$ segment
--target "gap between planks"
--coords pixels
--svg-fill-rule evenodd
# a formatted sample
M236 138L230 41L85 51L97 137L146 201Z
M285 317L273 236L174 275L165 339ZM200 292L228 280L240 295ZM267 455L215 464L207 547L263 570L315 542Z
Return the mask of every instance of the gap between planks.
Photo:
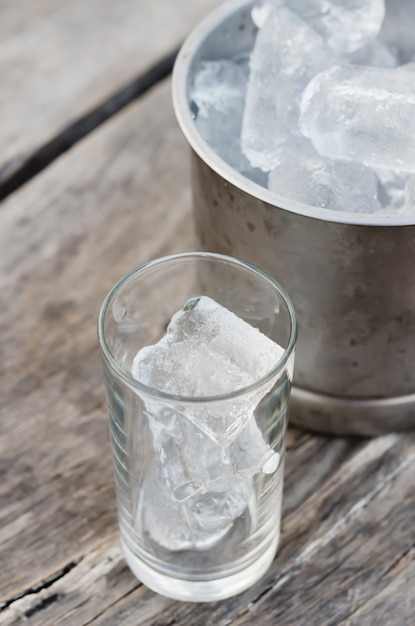
M56 136L38 149L13 172L10 176L0 184L0 202L16 191L23 185L32 179L60 156L127 106L142 96L148 91L171 74L176 57L179 50L179 46L165 56L145 72L131 81L125 86L95 108L65 128Z

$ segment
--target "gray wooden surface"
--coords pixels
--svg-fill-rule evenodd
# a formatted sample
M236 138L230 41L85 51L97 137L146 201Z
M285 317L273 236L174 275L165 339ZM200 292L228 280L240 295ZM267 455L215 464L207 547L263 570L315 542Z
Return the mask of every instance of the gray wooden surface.
M242 595L216 604L196 605L176 602L154 594L136 580L125 565L118 543L113 480L103 386L96 337L96 320L102 298L115 281L132 267L158 255L194 248L187 147L172 115L170 81L167 77L77 142L0 203L0 625L136 626L141 625L342 625L411 626L415 620L415 437L391 435L371 440L329 438L292 429L289 433L281 546L275 562L263 580ZM91 107L154 65L177 43L190 25L214 3L187 1L171 2L32 2L7 0L0 4L0 73L3 84L12 84L14 69L5 60L25 57L15 74L30 81L23 104L21 92L1 90L0 112L14 120L10 126L18 130L20 114L27 128L14 142L0 126L4 163L30 153ZM44 51L47 29L54 29L67 46L66 56L50 59L51 75L35 76L37 45ZM127 43L117 43L103 75L98 71L100 47L108 46L109 31L120 27ZM150 20L157 32L158 43L142 35L137 52L127 45L141 20ZM90 38L80 28L79 40L70 28L82 14L93 25L99 24L104 8L107 13ZM69 100L78 106L69 106L54 80L73 73L65 88L79 81ZM82 56L88 69L80 80L75 73ZM78 42L83 51L73 50L78 65L72 65L70 52ZM165 23L161 7L171 12Z
M0 0L0 146L0 187L36 156L35 161L46 159L72 141L72 137L90 129L97 115L116 106L117 94L151 70L156 72L161 61L175 49L192 26L211 9L219 4L221 0L173 0L20 0ZM89 114L82 128L69 129ZM35 168L38 163L32 161L31 168Z

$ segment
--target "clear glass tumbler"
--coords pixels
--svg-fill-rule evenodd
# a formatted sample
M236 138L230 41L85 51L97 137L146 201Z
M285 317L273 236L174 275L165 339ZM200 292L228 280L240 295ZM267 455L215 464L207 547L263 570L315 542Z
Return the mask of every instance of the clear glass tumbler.
M222 255L206 253L187 253L166 257L144 264L121 279L105 299L100 313L98 330L106 385L121 540L126 559L133 573L151 589L172 598L197 602L218 600L237 594L255 583L266 571L274 558L279 541L287 418L296 339L296 318L290 298L274 279L250 264ZM247 385L208 395L177 395L137 379L134 364L138 351L161 340L175 311L183 310L186 316L202 296L207 296L239 318L217 336L217 350L226 352L229 343L234 363L230 370L198 371L186 357L170 371L177 381L186 376L193 377L196 387L206 379L223 391L224 379L236 370L251 369L262 363L261 342L279 346L279 356ZM252 327L245 338L246 322L264 335L252 344Z

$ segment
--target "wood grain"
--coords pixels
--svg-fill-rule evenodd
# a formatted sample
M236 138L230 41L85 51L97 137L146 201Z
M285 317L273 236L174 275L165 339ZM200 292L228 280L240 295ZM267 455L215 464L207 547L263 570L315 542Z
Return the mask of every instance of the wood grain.
M277 625L331 626L347 623L347 618L358 619L359 612L367 618L354 622L360 626L379 624L387 626L409 626L415 612L415 600L406 577L413 571L414 550L415 494L414 486L415 464L415 441L391 436L371 442L358 451L335 471L333 477L284 520L282 541L279 553L271 569L261 582L240 596L221 603L194 606L182 603L173 604L157 621L148 620L139 623L148 626L155 624L216 624L220 626L235 625ZM118 622L115 607L95 622L99 626L119 625L132 626L137 617L138 599L135 592L120 602L123 620ZM393 615L389 621L382 621L386 611ZM397 595L389 606L388 599L394 590ZM313 472L314 467L304 466L304 472ZM396 582L404 577L401 587Z
M154 256L192 246L192 229L188 180L187 147L174 121L170 101L170 83L166 83L58 161L49 170L7 201L0 212L0 235L2 250L0 269L2 292L0 318L2 337L0 416L0 540L1 544L0 599L15 596L82 555L86 549L116 527L107 422L101 371L96 336L96 322L100 304L111 285L129 269Z
M113 282L133 266L153 256L191 247L193 229L190 211L187 147L173 119L170 101L170 82L166 82L91 136L3 204L0 214L0 263L2 351L1 374L2 385L0 431L1 502L0 515L0 585L2 601L12 601L0 616L0 624L38 624L73 623L75 613L79 624L106 617L107 611L123 614L123 604L138 593L141 620L151 620L174 604L140 586L123 564L117 544L115 508L103 388L95 332L96 319L100 303ZM286 511L292 511L326 482L338 466L363 444L318 437L293 429L288 436L287 487Z
M17 625L24 619L29 619L29 623L39 625L70 624L75 611L79 624L94 623L111 624L168 623L167 613L186 606L191 620L197 608L192 605L183 605L154 594L136 581L123 566L123 560L118 546L113 543L117 540L109 528L110 541L103 541L84 556L78 557L78 561L69 574L59 578L55 583L39 592L25 595L22 599L15 601L5 613L4 622L0 620L0 624ZM287 464L287 477L291 474L294 464L297 468L296 475L298 480L303 480L310 475L315 475L319 487L323 487L327 480L321 477L323 473L321 466L323 465L327 474L335 472L338 466L355 451L354 446L344 441L338 441L345 449L349 448L348 454L339 454L336 462L328 453L321 455L325 447L329 450L333 442L328 438L315 438L316 443L313 456L310 451L309 436L298 436L298 432L294 431L288 436L291 441L295 438L300 439L298 446L289 449ZM106 577L119 580L115 590L111 587L106 593ZM299 508L307 496L303 489L296 497ZM236 599L229 602L229 607L233 603ZM83 584L87 580L89 585ZM203 619L207 618L203 612Z
M291 428L288 435L282 537L278 555L266 576L247 592L224 602L202 605L179 603L154 594L136 580L126 566L119 547L106 411L96 335L96 320L102 299L114 282L132 267L162 254L194 247L187 148L172 114L169 80L164 82L86 138L0 206L0 385L0 626L138 626L214 624L219 626L257 624L265 626L413 626L415 613L413 588L415 556L415 436L390 435L373 440L320 437ZM53 12L52 2L42 5Z
M414 599L410 592L414 562L413 526L415 513L413 479L415 464L414 440L406 441L393 435L365 444L359 443L332 471L331 479L322 481L319 488L293 512L284 516L283 536L278 556L270 571L260 583L240 596L218 604L194 605L175 602L152 593L129 576L123 567L119 549L110 543L100 545L87 556L64 578L45 590L14 603L1 624L18 625L24 617L31 624L70 624L75 614L81 624L96 624L100 626L174 624L192 625L196 624L298 624L322 626L330 624L361 624L409 625L414 611ZM297 457L294 464L302 466L303 477L319 467L317 454L312 464L306 461L310 452L305 449L305 458ZM108 576L111 581L117 580L116 591L103 580ZM373 480L369 491L363 486L370 475ZM373 476L375 464L379 475ZM388 621L378 621L387 614ZM302 443L297 450L307 447ZM321 440L315 450L321 449ZM341 500L342 508L335 503ZM90 586L82 583L92 581Z
M219 0L199 0L193 3L186 0L116 0L3 0L0 4L0 80L2 87L0 94L0 143L2 147L0 161L0 183L6 180L29 159L31 155L75 121L100 105L176 48L194 25L207 13L219 4Z

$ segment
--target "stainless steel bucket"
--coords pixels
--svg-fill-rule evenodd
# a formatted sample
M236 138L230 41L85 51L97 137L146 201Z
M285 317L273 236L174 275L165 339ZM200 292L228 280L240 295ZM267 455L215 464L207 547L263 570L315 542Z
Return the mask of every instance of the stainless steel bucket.
M367 435L414 429L415 425L415 223L408 216L377 217L335 212L307 206L282 197L277 198L266 189L245 178L220 159L199 135L191 115L188 92L199 59L223 58L252 47L256 31L249 15L253 1L237 0L221 6L194 30L183 46L175 65L173 80L173 99L178 121L192 149L192 177L196 226L202 248L235 256L252 262L269 272L288 290L295 304L299 322L299 340L290 415L292 422L316 430L340 434L349 433Z

